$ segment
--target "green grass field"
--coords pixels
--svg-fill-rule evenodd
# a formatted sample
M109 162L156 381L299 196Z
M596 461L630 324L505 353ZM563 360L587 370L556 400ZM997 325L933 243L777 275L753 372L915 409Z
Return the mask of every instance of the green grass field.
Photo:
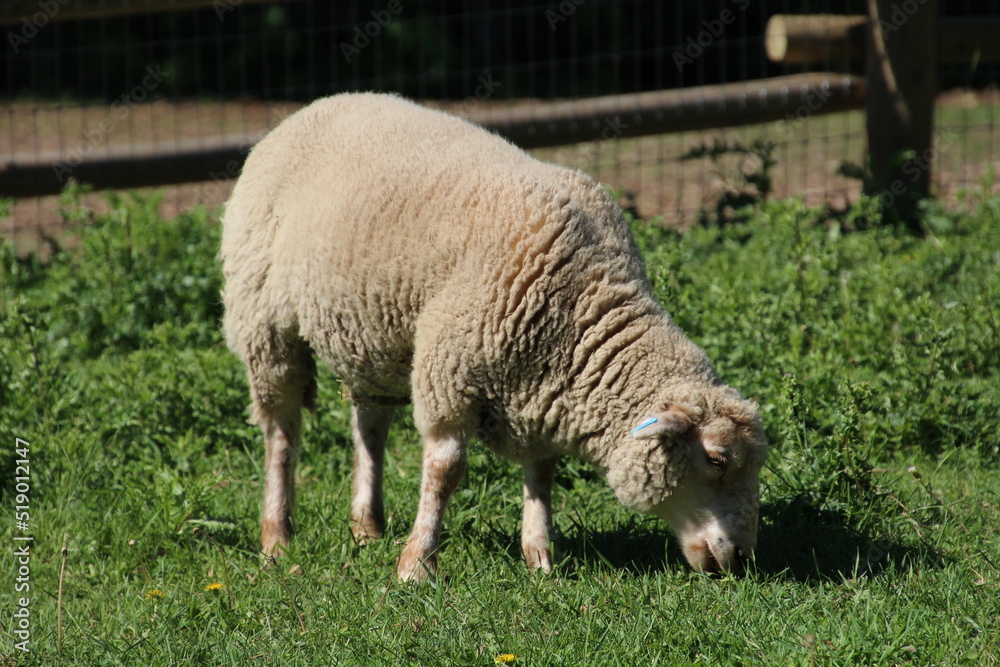
M658 297L692 339L705 348L725 380L759 402L773 449L764 477L758 555L746 576L706 577L689 571L665 525L625 510L591 469L571 460L560 465L555 496L559 566L551 576L529 574L518 556L521 480L518 468L474 446L465 479L447 514L440 579L421 588L393 582L392 568L416 510L421 449L407 412L390 435L386 477L388 538L359 549L347 526L350 480L348 406L334 377L320 375L320 410L308 418L299 477L298 536L282 566L262 569L257 547L263 449L258 432L246 422L248 397L242 368L221 340L217 215L200 209L167 222L156 217L154 200L114 199L108 216L81 210L69 195L64 213L83 240L43 265L4 246L0 263L0 535L5 553L0 580L0 665L489 665L511 659L515 665L843 664L996 665L1000 652L1000 199L969 195L946 211L932 211L935 234L921 240L881 228L850 232L866 203L834 222L792 201L767 204L744 225L695 229L683 236L640 222L634 223ZM27 530L15 523L17 505L28 506ZM15 552L33 536L26 566Z

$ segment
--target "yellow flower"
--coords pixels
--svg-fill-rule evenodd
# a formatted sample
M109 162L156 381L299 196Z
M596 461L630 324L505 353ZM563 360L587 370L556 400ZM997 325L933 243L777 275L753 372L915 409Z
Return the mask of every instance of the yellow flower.
M147 591L144 598L151 600L156 600L164 598L166 595L162 590L158 589L152 589Z
M517 659L516 655L511 653L499 654L494 660L494 663L498 664L505 663L513 662Z
M209 583L205 588L206 591L217 591L223 588L225 586L221 583L217 582Z

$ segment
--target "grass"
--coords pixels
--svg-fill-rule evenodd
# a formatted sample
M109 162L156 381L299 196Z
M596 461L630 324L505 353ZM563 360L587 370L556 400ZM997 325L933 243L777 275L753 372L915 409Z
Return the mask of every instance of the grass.
M1000 199L970 196L950 211L934 211L936 235L920 240L883 229L845 232L863 218L865 201L838 223L792 200L767 205L740 226L698 228L682 236L638 221L634 225L657 295L693 339L705 347L726 380L760 402L773 450L764 478L759 554L748 575L709 579L686 570L675 541L662 524L622 509L590 468L569 460L560 464L556 493L559 564L553 576L531 576L518 558L520 483L518 468L474 447L468 473L447 514L440 580L419 588L394 583L391 570L415 513L420 463L419 442L407 412L391 432L387 464L388 537L362 549L353 544L347 524L350 480L348 408L333 377L321 375L320 411L308 418L299 477L299 533L283 566L263 569L257 551L262 454L259 433L246 423L247 392L242 368L221 342L217 222L211 212L198 209L167 222L156 217L156 199L113 198L106 216L81 209L69 193L65 215L80 231L79 247L55 252L50 263L19 258L5 245L0 266L0 430L7 439L0 453L0 540L14 550L15 436L30 442L30 654L15 649L16 561L6 558L1 593L0 664L159 665L178 664L485 665L508 653L517 665L776 664L997 664L1000 660L998 413L1000 409ZM57 615L63 545L68 548L62 590L61 653Z

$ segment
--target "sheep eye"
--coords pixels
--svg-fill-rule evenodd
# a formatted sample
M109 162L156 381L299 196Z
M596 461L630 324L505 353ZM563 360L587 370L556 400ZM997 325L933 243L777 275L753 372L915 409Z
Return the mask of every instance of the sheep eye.
M710 452L707 455L707 462L715 471L724 472L727 468L728 462L725 456L722 453Z

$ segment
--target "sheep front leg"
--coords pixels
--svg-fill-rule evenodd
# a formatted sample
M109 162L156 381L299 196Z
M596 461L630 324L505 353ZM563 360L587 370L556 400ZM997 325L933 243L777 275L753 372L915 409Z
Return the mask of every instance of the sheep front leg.
M557 456L551 458L524 464L524 500L522 534L522 550L526 563L531 570L540 569L547 573L552 571L551 528L552 524L551 493Z
M424 439L422 479L419 506L414 526L398 562L397 571L399 578L404 581L422 581L436 573L437 553L445 508L450 497L464 474L466 464L465 442L453 435L447 435L431 437L425 435Z
M281 556L293 532L292 517L294 502L294 473L300 449L301 411L297 408L266 416L261 422L265 443L265 458L264 471L265 475L261 541L263 553L268 556Z
M383 479L384 448L393 413L393 408L374 406L360 406L355 403L352 407L352 433L354 445L354 470L352 487L351 530L358 543L362 544L381 537L385 528L385 517L382 491Z

